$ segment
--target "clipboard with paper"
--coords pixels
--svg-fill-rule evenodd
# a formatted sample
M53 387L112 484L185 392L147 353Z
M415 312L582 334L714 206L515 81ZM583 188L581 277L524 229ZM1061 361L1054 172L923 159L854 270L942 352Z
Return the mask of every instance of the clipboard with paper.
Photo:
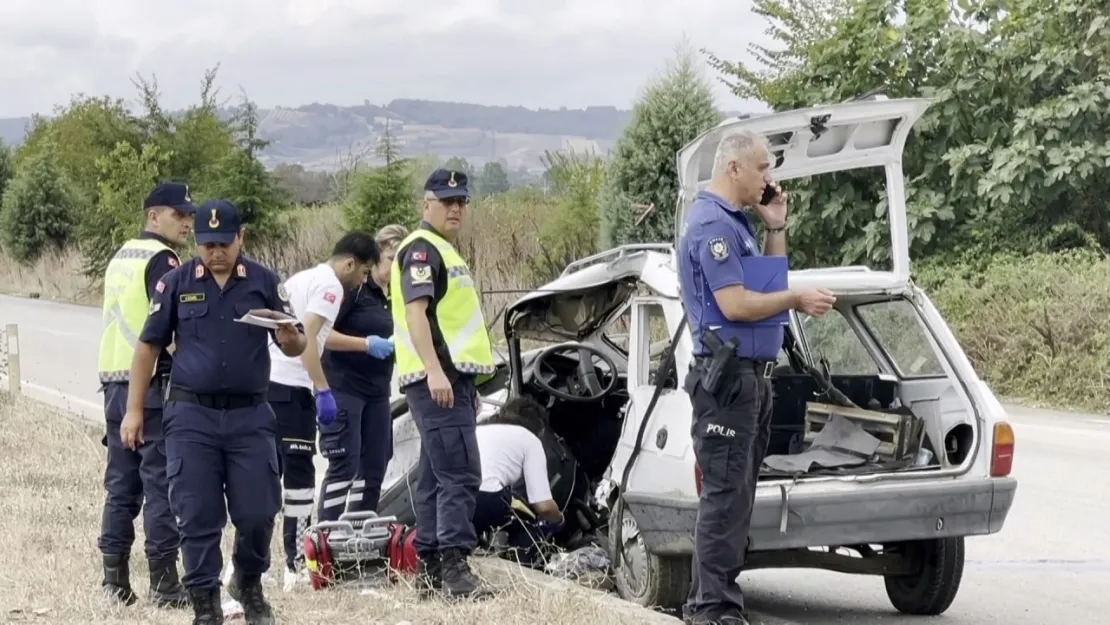
M787 290L788 286L789 263L787 256L742 256L740 260L743 272L745 289L761 293L774 293ZM759 326L767 326L786 325L789 320L789 311L784 311L773 316L751 324Z
M235 321L264 328L271 330L275 330L281 325L290 325L294 326L299 322L296 318L277 311L265 309L258 309L249 311Z

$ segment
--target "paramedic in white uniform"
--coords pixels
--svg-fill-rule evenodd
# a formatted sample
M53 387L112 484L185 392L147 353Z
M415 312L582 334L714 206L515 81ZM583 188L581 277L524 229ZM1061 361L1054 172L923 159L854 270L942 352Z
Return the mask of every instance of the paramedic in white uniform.
M547 424L546 410L530 397L517 397L508 401L497 414L477 425L476 432L481 465L482 483L477 497L474 524L477 535L507 526L514 520L521 521L525 530L535 522L528 514L514 513L512 507L513 487L523 481L528 507L534 515L551 526L560 527L563 522L563 516L552 496L549 481L545 451L541 439ZM510 544L526 548L531 544L517 545L510 527ZM533 533L525 531L523 538Z
M286 357L275 344L270 345L271 366L268 400L277 417L280 469L283 481L285 576L283 587L290 591L299 579L306 580L303 553L303 533L311 521L316 483L314 459L316 444L317 421L326 426L336 419L336 404L321 365L321 354L341 306L345 290L353 288L362 283L371 267L378 259L378 248L372 236L352 231L339 240L327 261L295 274L282 284L296 317L304 326L308 346L299 358Z

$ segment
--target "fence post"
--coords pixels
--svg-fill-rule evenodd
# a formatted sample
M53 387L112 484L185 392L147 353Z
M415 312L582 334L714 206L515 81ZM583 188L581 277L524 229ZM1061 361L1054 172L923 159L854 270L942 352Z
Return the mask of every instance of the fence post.
M6 325L8 361L8 372L9 392L13 397L21 393L21 382L20 357L18 331L18 324L11 323Z

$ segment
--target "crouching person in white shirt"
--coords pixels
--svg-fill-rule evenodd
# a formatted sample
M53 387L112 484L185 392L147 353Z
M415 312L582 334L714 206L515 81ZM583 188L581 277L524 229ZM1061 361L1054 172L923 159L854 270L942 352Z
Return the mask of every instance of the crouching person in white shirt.
M562 528L563 516L551 493L545 452L541 439L547 426L547 411L531 397L522 396L509 400L498 413L478 425L476 432L483 480L477 497L474 520L475 530L478 535L504 528L508 534L510 547L518 551L518 556L523 560L531 559L537 542L545 535ZM527 499L525 506L518 499L515 506L513 490L522 480Z
M277 417L280 462L284 495L283 507L284 517L283 538L285 557L284 589L291 590L298 581L307 581L307 572L304 568L303 533L311 521L316 485L314 458L316 452L317 422L328 426L336 417L336 404L321 365L321 354L341 306L345 291L361 284L378 258L378 248L372 236L352 231L340 239L327 262L294 274L283 285L296 316L304 325L307 345L301 357L287 358L274 344L270 345L271 367L268 400Z

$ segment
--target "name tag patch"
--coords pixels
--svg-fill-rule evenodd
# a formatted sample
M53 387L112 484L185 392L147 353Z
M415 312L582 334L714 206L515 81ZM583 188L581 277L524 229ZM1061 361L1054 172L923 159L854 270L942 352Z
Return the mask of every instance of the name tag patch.
M184 293L179 296L179 303L197 303L205 301L205 293Z

